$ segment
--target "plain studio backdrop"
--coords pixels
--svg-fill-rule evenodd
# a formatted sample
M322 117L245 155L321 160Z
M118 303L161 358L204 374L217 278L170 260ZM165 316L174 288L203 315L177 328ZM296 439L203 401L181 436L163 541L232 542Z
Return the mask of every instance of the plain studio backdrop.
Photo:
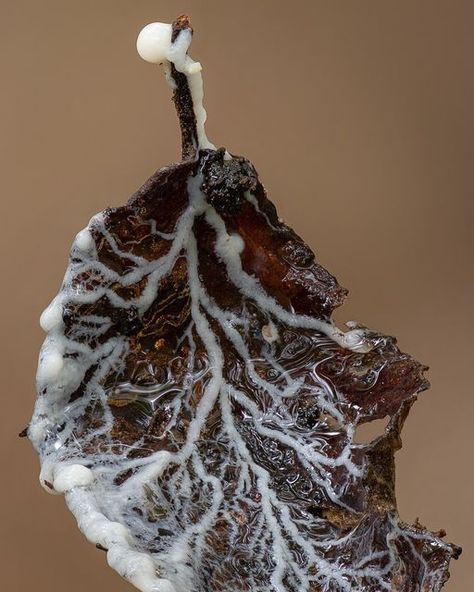
M460 560L453 563L447 592L473 591L473 448L472 339L474 140L474 2L454 0L263 1L57 0L2 0L0 19L1 98L2 300L1 312L2 420L1 567L2 589L14 592L132 591L106 564L105 555L83 539L61 497L48 496L38 485L38 459L28 442L15 436L29 421L34 401L34 379L38 351L43 338L37 319L60 285L72 239L94 213L110 205L120 205L157 168L179 159L179 134L168 88L158 68L141 61L135 52L135 36L146 22L170 21L182 12L190 14L196 33L190 54L203 63L209 138L252 160L280 214L315 250L317 258L351 291L348 301L337 313L338 322L353 319L398 337L400 346L430 366L431 390L422 394L409 415L403 434L403 448L397 455L397 492L401 517L410 523L417 517L432 530L447 529L447 539L465 547Z

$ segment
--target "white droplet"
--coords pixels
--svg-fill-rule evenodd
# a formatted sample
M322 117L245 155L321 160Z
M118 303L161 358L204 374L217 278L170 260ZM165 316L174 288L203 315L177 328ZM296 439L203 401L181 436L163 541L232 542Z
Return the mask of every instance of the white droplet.
M93 239L91 234L87 227L79 232L76 236L74 243L76 247L82 251L86 251L90 250L93 245Z
M83 487L89 485L94 479L94 473L88 468L79 464L71 464L73 465L62 466L58 467L55 472L54 484L54 488L58 493L63 493L75 487Z
M50 304L43 312L40 317L40 325L44 332L48 332L62 323L62 307L55 298Z
M39 366L38 371L38 379L43 380L50 380L57 377L63 368L64 364L64 360L61 352L51 351L45 354Z
M137 50L142 59L150 63L159 64L166 60L169 49L171 45L172 29L172 25L165 23L156 22L146 25L140 32L137 39Z

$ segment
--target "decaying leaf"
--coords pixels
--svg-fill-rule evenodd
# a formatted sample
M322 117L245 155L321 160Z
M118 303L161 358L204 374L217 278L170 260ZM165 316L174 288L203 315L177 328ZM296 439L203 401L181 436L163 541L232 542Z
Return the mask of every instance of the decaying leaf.
M188 76L170 61L169 69L183 132L183 163L160 169L125 205L98 213L74 241L63 286L41 320L48 334L40 356L37 406L28 434L41 455L43 484L64 494L86 537L108 553L108 563L141 590L148 592L247 592L438 591L448 576L448 563L461 552L418 524L408 525L399 520L394 494L394 453L400 446L400 430L416 395L427 386L422 365L398 349L394 339L357 326L343 334L331 321L332 310L343 302L346 292L318 262L304 241L279 220L251 162L221 149L203 148L197 134L198 121ZM383 433L370 443L357 443L355 435L358 425L388 416L389 422ZM183 17L174 24L172 44L190 34L189 22Z

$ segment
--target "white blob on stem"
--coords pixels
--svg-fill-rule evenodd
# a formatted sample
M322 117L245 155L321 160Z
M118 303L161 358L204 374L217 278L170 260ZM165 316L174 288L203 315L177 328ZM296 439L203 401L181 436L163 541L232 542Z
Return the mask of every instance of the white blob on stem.
M170 85L174 90L175 84L169 74L169 63L173 64L177 71L185 75L191 95L196 123L196 131L198 144L197 149L215 149L215 145L210 142L206 135L204 126L207 116L206 112L203 106L203 82L201 73L202 67L200 63L195 61L187 54L192 38L192 33L190 29L184 29L179 32L174 42L171 41L172 35L172 25L164 23L157 22L146 25L139 34L137 40L137 51L144 60L150 63L163 65Z
M141 58L150 63L160 64L167 60L167 55L171 46L172 26L166 23L155 22L144 27L139 34L137 40L137 50Z

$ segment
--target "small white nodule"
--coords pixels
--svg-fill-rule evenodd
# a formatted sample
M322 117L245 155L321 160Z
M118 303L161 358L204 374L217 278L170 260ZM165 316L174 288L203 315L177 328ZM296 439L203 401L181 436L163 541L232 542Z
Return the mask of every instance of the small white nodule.
M167 60L167 55L171 45L172 29L171 24L157 22L146 25L140 32L137 39L137 50L141 58L150 63L159 64Z
M269 322L268 324L262 326L262 335L265 341L269 343L273 343L274 341L278 340L279 335L277 329L273 323Z
M354 351L357 351L362 353L366 353L372 349L372 345L369 343L365 337L365 331L361 329L353 329L343 334L343 346L344 346Z

